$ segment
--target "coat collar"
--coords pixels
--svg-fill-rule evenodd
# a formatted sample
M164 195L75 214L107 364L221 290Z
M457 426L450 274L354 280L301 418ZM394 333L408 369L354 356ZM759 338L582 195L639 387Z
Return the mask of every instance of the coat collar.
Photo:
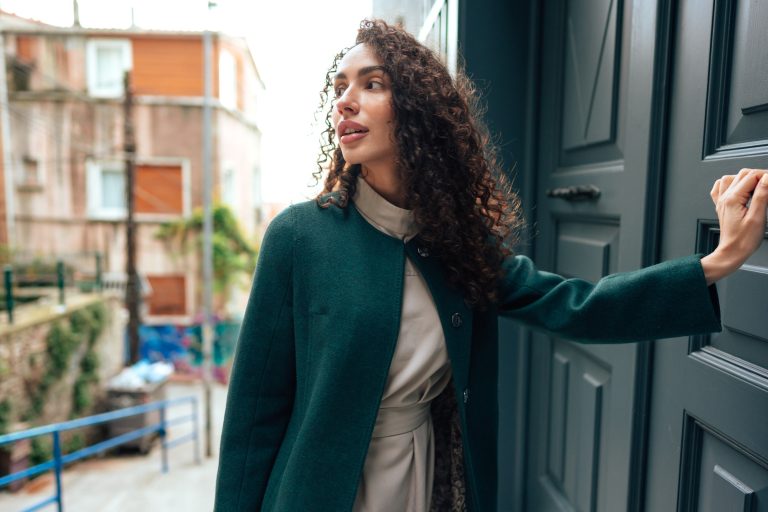
M395 254L404 252L419 270L431 293L442 325L454 377L454 385L460 394L468 384L473 330L474 311L466 305L461 291L448 283L440 257L435 250L427 247L417 234L406 240L386 232L368 220L360 205L362 200L351 204L343 210L344 215L335 217L347 225L344 230L337 225L330 231L341 238L338 243L352 244L344 254L344 269L351 268L374 269L379 277L396 276L395 281L399 284L390 290L387 285L374 286L375 292L363 299L343 299L349 304L358 304L365 300L367 310L380 312L373 316L377 320L386 316L381 313L394 303L398 304L395 322L400 322L399 309L404 261L399 258L393 259ZM385 350L394 350L394 337L390 348L386 344L387 339L375 346L386 352L377 354L383 360L391 360L391 354ZM395 298L387 294L382 302L372 306L371 300L381 292L386 294L388 290L399 295ZM375 360L369 344L361 354L361 360ZM371 329L369 318L367 328L371 332L387 332L388 323ZM330 197L340 192L330 192L323 197ZM315 232L326 233L323 237L328 237L327 231L322 229ZM396 261L397 271L390 264Z
M414 219L413 211L401 208L389 202L372 188L360 175L357 179L356 190L352 200L360 213L368 222L381 231L391 236L404 240L410 240L418 231Z

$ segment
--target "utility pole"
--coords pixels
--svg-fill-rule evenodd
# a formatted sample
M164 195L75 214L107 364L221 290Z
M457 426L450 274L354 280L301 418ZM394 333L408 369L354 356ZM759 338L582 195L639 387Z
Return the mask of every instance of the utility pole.
M213 185L212 174L212 98L212 33L207 27L203 34L204 68L203 138L203 315L201 328L203 351L203 377L205 416L204 420L205 430L205 449L206 457L210 458L213 454L212 443L212 404L211 381L213 333L212 311L213 279L212 244L213 231L212 214L212 189ZM209 0L208 4L209 12L217 4Z
M79 5L78 0L73 0L73 27L81 27L81 25L79 13Z
M126 71L124 77L124 89L125 93L123 108L124 112L124 154L126 185L126 204L127 208L126 231L126 272L127 276L126 291L126 305L128 313L129 364L135 364L139 358L139 329L140 321L139 300L139 283L136 268L136 240L134 215L135 205L134 197L135 177L135 154L136 150L133 121L133 95L130 71Z

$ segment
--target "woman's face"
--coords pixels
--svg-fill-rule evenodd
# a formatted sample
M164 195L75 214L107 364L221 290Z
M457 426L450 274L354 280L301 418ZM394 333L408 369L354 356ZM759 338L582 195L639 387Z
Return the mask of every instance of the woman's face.
M332 120L344 159L351 164L359 164L370 169L386 166L394 167L396 148L394 137L394 114L392 104L391 81L377 57L366 45L359 44L348 51L339 63L333 82L335 97Z

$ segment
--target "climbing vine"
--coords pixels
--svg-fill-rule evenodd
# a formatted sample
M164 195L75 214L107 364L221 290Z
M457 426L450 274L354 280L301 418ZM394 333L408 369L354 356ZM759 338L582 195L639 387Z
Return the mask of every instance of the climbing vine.
M0 400L0 436L8 432L10 425L10 419L12 411L12 405L9 399ZM0 450L5 451L9 449L9 445L3 445L5 446L0 446Z
M99 361L98 356L91 346L89 349L80 361L80 374L75 382L73 390L73 415L77 416L83 413L93 405L92 385L99 381L97 372L99 365Z
M78 415L87 410L93 403L93 386L98 380L99 358L94 346L106 324L106 309L103 304L97 303L72 313L67 320L60 320L53 324L45 340L46 346L46 363L41 380L33 391L28 412L25 419L34 420L42 414L49 392L54 385L61 380L69 368L73 356L85 342L87 346L85 353L79 363L79 373L73 388L73 414Z
M227 206L221 205L215 205L212 212L213 236L212 242L213 264L213 284L215 292L227 296L232 287L251 275L255 268L257 253L256 249L245 239L235 216ZM202 248L203 213L199 209L189 218L162 224L156 233L156 238L177 246L186 252L195 247L200 252Z
M0 435L7 433L8 429L10 425L10 418L12 407L10 400L6 398L0 402Z
M50 436L41 436L31 439L30 456L30 461L31 465L35 465L50 461L53 457L53 451L52 440ZM63 432L62 437L61 451L63 456L85 447L86 443L85 435L81 432Z
M45 339L45 355L30 354L28 361L31 367L36 367L40 364L44 364L41 380L33 384L29 408L21 417L26 421L34 421L41 416L50 391L68 372L75 356L85 344L85 351L77 366L79 370L72 392L72 414L75 416L88 411L94 402L94 386L98 381L98 370L100 363L96 347L96 343L104 330L107 322L108 311L103 303L96 303L70 313L68 318L56 321L51 327ZM30 461L32 466L52 459L52 445L50 436L42 436L31 439ZM78 450L86 445L85 433L79 432L69 432L62 435L62 453L67 454ZM14 418L13 411L14 405L10 398L0 401L0 434L7 433ZM0 361L0 377L11 371L5 362Z

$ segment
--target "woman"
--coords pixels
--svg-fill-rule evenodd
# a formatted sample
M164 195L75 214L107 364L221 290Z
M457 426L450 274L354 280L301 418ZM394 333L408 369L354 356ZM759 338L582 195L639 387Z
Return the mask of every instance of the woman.
M712 190L721 226L720 246L708 257L692 256L634 272L609 276L594 285L536 270L528 258L511 255L507 245L520 219L516 199L500 185L500 171L480 122L473 116L471 87L462 77L454 81L436 57L406 33L379 21L364 21L354 47L337 57L324 91L335 95L321 162L330 164L324 192L315 201L294 205L274 219L265 236L235 359L222 438L216 500L216 511L360 511L496 510L496 381L497 315L502 314L579 341L621 342L720 330L717 296L712 283L739 267L761 242L765 228L768 181L765 171L745 170L717 181Z

